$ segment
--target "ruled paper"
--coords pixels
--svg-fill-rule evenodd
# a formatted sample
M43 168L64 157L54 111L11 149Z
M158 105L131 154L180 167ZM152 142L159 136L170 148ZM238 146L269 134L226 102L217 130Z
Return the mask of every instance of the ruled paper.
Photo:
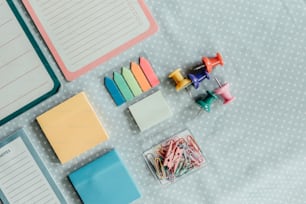
M28 0L36 14L52 43L66 67L70 72L74 72L103 56L139 35L145 32L150 27L149 22L146 17L137 0L112 0L70 1L54 0L50 1Z
M18 137L6 145L0 148L0 188L2 192L5 196L9 203L15 204L16 203L23 203L56 204L61 204L52 188L43 174L23 141L21 137Z
M36 53L30 42L26 36L14 15L5 0L0 0L0 120L2 119L31 102L35 99L48 92L53 88L53 82Z

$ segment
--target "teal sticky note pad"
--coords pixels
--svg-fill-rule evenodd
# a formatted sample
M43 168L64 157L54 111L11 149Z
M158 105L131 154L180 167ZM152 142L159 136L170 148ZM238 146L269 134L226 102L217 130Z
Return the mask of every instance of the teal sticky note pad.
M120 158L117 152L114 149L104 155L73 172L68 176L72 184L79 195L84 204L104 203L111 204L127 204L132 202L140 197L140 193L136 185L132 179L123 163Z

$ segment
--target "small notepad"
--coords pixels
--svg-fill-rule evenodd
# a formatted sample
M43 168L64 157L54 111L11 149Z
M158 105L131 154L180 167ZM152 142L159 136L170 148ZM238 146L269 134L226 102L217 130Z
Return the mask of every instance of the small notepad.
M140 130L143 131L148 129L171 117L172 113L169 106L166 101L161 92L162 91L156 91L156 92L130 106L129 105L129 110L131 113Z
M157 26L143 0L110 0L70 1L51 1L29 0L22 0L25 6L41 34L58 64L67 80L73 80L85 72L95 67L106 60L118 54L157 31Z
M13 1L0 0L0 81L0 126L6 122L19 115L48 97L57 92L60 85L49 65L16 8Z
M0 142L0 200L2 200L4 204L15 203L47 203L62 204L66 203L62 195L56 186L50 175L32 146L24 131L22 129Z
M124 164L121 160L116 150L111 150L111 151L102 156L77 170L69 175L69 179L80 197L84 204L93 204L97 203L102 204L127 204L132 202L140 197L140 193L136 185L131 177L128 172Z
M102 124L98 118L85 93L81 92L36 118L38 122L59 159L61 163L65 163L92 148L100 143L105 141L108 139L108 135Z

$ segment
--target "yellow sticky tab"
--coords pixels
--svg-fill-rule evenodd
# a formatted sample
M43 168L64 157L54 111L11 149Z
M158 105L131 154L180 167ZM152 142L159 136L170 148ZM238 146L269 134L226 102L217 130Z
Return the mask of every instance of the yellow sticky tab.
M41 115L37 119L37 120L51 145L55 152L61 163L65 163L97 145L102 142L106 141L108 139L108 135L98 118L85 93L81 92Z

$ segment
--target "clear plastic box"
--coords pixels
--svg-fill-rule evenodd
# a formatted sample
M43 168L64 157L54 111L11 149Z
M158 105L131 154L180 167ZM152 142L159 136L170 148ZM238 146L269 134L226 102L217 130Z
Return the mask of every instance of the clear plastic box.
M206 160L199 146L196 142L192 134L189 130L184 130L167 139L159 144L154 146L148 150L143 153L144 158L150 170L156 179L162 184L167 184L172 183L185 176L201 168L206 164Z

